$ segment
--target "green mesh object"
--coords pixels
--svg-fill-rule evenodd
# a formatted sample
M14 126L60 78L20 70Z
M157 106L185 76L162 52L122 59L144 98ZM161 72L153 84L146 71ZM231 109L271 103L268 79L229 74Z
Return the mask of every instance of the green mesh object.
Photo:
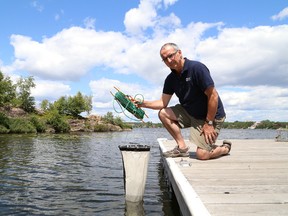
M133 102L131 102L130 98L129 100L129 96L127 96L121 92L119 90L114 96L116 100L120 103L123 108L124 108L132 114L137 118L142 120L144 116L145 112L140 108L137 108Z

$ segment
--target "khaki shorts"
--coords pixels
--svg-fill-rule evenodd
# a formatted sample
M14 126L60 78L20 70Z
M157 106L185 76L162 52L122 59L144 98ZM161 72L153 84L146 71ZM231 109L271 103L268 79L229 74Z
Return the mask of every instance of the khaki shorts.
M191 128L190 131L190 135L189 139L192 143L196 144L196 146L202 149L206 150L210 152L214 149L214 143L207 144L205 141L204 135L201 135L202 129L203 124L204 126L205 120L206 119L197 119L189 115L187 111L179 104L175 106L170 107L176 116L178 121L179 126L182 128ZM214 120L214 127L217 134L219 135L221 129L225 120L225 116L224 118Z

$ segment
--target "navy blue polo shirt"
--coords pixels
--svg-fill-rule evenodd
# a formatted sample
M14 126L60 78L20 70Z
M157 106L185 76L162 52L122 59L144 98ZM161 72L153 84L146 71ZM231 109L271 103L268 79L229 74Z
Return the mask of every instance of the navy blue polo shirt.
M214 86L214 82L210 74L209 69L205 65L200 62L196 61L192 61L186 58L185 59L184 68L179 76L176 72L172 70L170 74L166 77L162 93L172 95L175 93L178 98L180 103L187 111L190 115L198 119L205 119L207 114L208 105L208 101L207 97L204 92L208 87ZM218 94L218 105L217 112L215 118L218 119L225 117L225 113L223 104Z

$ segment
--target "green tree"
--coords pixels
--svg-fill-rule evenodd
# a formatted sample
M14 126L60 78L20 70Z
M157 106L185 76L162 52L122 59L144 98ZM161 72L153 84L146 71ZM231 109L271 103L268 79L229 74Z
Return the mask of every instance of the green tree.
M7 115L3 114L5 113L0 112L0 125L5 126L3 127L9 128L9 117L8 119Z
M107 114L103 116L103 119L105 123L115 124L114 123L114 117L112 112L107 112Z
M12 82L10 79L10 77L4 77L3 73L0 70L0 107L7 105L12 105L13 100L15 100L16 96L16 87Z
M93 107L92 102L92 96L91 95L89 96L84 96L84 100L85 106L84 112L87 112L88 116L89 115Z
M46 99L42 101L40 105L40 106L43 111L47 111L49 108L49 101Z
M285 122L283 125L283 123L275 122L268 120L264 120L262 121L257 125L257 129L276 129L282 127L284 124L285 126Z
M31 77L25 78L20 78L17 83L17 91L18 89L17 96L17 100L19 107L26 111L27 112L33 112L35 109L35 98L31 96L31 88L35 88L36 86L34 82L34 78L30 76Z
M148 128L152 128L153 127L153 123L151 121L147 121L149 122L146 122L146 127Z
M115 118L114 119L114 124L120 126L122 128L126 127L125 126L125 125L121 118L119 116Z
M119 116L115 117L114 117L112 112L107 112L107 114L102 117L102 119L105 123L110 124L116 125L121 127L122 129L127 128L132 129L132 126L124 122L123 121Z
M62 115L67 114L68 114L67 108L68 110L68 104L67 100L65 96L63 96L61 97L56 101L54 103L52 107L51 105L52 110L54 107L58 112L58 113Z
M82 112L83 112L85 106L84 101L84 99L81 93L79 91L75 96L71 97L73 96L68 97L68 102L67 100L68 106L68 110L67 110L69 114L76 117Z
M71 116L78 117L82 112L86 112L89 113L92 109L92 97L84 96L83 96L81 92L79 92L73 97L69 97L68 100L68 114L73 115Z
M54 107L57 111L58 109L59 114L66 115L71 115L75 117L79 117L79 115L83 112L87 112L89 115L89 113L92 109L92 97L90 96L83 96L81 92L79 92L74 96L69 96L68 98L63 96L56 101L54 103L52 107Z
M63 116L59 114L57 110L52 110L47 117L47 123L51 125L54 129L56 133L63 133L68 132L70 131L70 127L66 120Z

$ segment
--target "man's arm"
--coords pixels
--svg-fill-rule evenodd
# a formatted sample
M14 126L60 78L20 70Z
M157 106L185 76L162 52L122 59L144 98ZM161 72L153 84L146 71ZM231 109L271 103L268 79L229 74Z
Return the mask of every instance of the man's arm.
M217 110L218 104L218 94L215 88L213 86L208 88L207 88L204 93L207 95L208 103L207 113L206 118L207 121L214 121ZM214 127L206 123L203 125L202 132L205 137L206 144L207 143L211 144L215 143L217 137L217 133L215 131Z
M159 100L151 101L145 101L144 99L143 103L139 104L138 103L138 107L148 108L152 109L159 110L168 106L169 103L172 96L173 95L165 94L163 93L160 99Z
M206 89L204 93L205 93L208 99L208 109L206 117L206 120L213 121L214 121L215 116L217 111L218 103L218 94L215 88L216 87L210 87Z

